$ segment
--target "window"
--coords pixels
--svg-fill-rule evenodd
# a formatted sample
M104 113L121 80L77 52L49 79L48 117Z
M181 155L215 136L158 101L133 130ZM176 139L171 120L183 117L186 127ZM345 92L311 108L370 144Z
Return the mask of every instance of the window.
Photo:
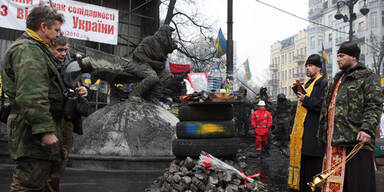
M310 38L310 45L311 49L315 49L315 45L316 41L315 43L315 37L313 36L311 37Z
M291 78L291 69L289 69L288 72L288 79Z
M358 27L357 31L360 32L362 32L364 30L364 26L362 25L364 25L364 21L362 21L358 23Z
M381 12L382 20L382 26L384 26L384 11Z
M285 52L284 57L284 64L287 64L287 60L288 62L287 58L287 54Z
M332 42L332 33L329 33L328 36L328 41L329 43Z
M371 28L376 28L377 26L377 15L376 11L375 11L371 13L370 18L370 24Z
M331 13L329 16L328 14L328 25L331 26L332 24L333 18Z
M323 9L327 9L328 7L328 1L324 1L326 2L323 2Z
M289 71L285 70L285 80L289 79L288 78L288 72Z
M284 55L281 55L281 63L283 66L284 62Z
M323 43L323 37L319 36L318 41L318 46L322 45Z

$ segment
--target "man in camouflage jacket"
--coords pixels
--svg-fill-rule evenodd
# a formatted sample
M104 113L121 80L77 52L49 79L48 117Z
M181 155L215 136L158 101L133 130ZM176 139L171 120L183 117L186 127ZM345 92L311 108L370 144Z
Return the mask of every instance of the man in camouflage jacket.
M327 131L329 127L329 108L333 92L335 92L335 86L341 78L337 93L335 102L334 123L333 134L331 138L331 147L341 147L346 148L347 155L355 145L360 142L365 144L364 148L357 153L346 165L345 170L344 191L375 191L375 175L373 166L372 153L375 137L375 129L379 122L381 112L382 100L380 84L378 76L359 62L360 49L355 42L343 42L338 50L337 59L341 71L335 75L334 79L330 81L324 100L322 107L320 119L320 126L318 132L318 139L324 147L327 143Z
M14 173L10 191L48 191L47 181L51 173L58 168L57 163L62 160L63 155L61 130L63 119L63 111L64 97L56 74L57 70L53 58L49 51L49 44L58 37L61 25L64 21L64 17L53 8L46 6L39 6L31 10L26 23L27 29L23 36L12 44L7 51L4 58L1 72L4 91L9 98L12 110L8 118L7 127L9 139L9 150L12 158L16 164L16 168Z

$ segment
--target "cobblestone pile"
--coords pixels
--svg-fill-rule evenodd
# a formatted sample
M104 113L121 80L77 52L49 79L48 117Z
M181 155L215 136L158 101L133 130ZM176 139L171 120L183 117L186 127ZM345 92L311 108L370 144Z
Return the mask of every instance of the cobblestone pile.
M188 157L183 160L174 160L164 174L154 181L152 185L144 191L149 192L217 192L242 192L259 191L255 189L255 184L247 182L247 187L245 187L244 179L230 171L216 171L200 167L197 163L198 161ZM246 169L247 165L244 161L243 157L239 157L236 164L233 160L225 160L223 161L239 170ZM245 171L245 175L253 174Z

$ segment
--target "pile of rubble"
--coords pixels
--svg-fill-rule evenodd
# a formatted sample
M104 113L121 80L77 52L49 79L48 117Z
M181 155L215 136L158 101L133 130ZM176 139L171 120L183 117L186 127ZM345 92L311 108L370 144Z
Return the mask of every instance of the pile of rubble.
M198 165L198 161L188 157L184 160L174 160L164 174L154 181L152 185L144 191L149 192L200 192L198 191L207 192L257 192L255 184L250 182L247 182L245 187L244 179L237 174L235 174L231 171L218 171L205 168ZM225 160L224 162L239 170L242 170L247 167L245 162L234 163L232 160ZM253 174L245 171L245 175Z

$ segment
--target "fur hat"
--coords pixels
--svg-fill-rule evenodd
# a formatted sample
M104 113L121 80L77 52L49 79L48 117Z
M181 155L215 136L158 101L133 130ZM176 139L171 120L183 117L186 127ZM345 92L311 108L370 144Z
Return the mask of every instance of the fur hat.
M310 64L312 64L320 68L322 68L322 65L320 55L316 54L313 54L309 56L306 61L305 65Z
M359 59L360 53L361 51L357 44L357 43L350 41L345 41L347 42L343 42L340 46L337 53L343 53L353 57L357 58L358 61Z

